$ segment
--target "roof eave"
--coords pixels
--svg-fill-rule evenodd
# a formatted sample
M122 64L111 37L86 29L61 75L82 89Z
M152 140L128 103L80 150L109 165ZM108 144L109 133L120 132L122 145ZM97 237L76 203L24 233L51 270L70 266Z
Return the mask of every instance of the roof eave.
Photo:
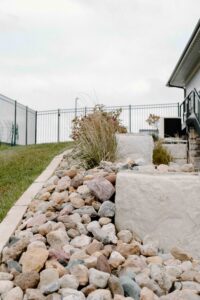
M199 19L191 36L179 59L169 79L166 85L166 86L170 87L185 88L185 86L183 85L177 85L172 83L173 80L176 75L176 73L181 66L181 62L182 63L184 58L190 47L190 46L194 39L200 27L200 19Z

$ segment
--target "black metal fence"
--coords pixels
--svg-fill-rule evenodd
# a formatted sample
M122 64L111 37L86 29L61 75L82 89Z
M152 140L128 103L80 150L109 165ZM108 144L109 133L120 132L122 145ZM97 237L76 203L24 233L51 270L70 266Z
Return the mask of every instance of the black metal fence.
M23 105L16 101L5 96L0 94L0 142L2 142L14 145L18 144L21 145L25 145L32 144L36 143L36 112L28 107Z
M46 143L66 141L71 140L72 119L73 120L77 114L77 116L86 115L94 110L90 107L83 107L85 108L71 109L62 109L46 111L37 111L37 143ZM179 103L168 103L166 104L137 105L119 106L109 106L105 107L105 111L112 111L118 109L122 109L121 116L121 120L123 125L127 128L128 132L133 133L141 132L147 131L153 129L146 121L150 114L155 114L161 117L179 117Z
M15 145L15 144L24 145L39 143L47 143L67 141L71 140L72 124L72 120L77 116L86 115L94 110L92 107L87 107L75 109L63 109L44 111L35 111L26 106L23 105L18 102L0 94L0 142L3 142ZM175 117L179 116L179 103L167 103L165 104L137 105L119 106L106 106L104 107L106 111L112 111L117 109L121 109L121 114L120 116L122 123L127 129L129 133L145 132L154 129L146 121L150 114L154 114L163 117Z

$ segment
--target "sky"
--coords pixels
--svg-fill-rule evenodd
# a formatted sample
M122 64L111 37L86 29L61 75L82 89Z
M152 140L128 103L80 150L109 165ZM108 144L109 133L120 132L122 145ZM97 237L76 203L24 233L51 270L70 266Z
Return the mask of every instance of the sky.
M167 82L199 18L200 6L200 0L0 0L0 93L18 101L36 110L44 110L74 107L75 98L79 98L78 103L79 107L92 106L98 103L106 105L125 105L181 102L183 98L183 91L179 89L166 87Z

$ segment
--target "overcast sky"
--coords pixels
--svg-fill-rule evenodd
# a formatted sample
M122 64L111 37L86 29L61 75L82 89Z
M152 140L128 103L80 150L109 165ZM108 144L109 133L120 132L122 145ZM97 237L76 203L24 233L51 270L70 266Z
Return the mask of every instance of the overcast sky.
M0 93L18 100L26 105L38 110L61 108L70 108L74 106L74 98L79 97L79 106L90 106L96 103L102 103L106 105L117 105L174 102L181 101L183 96L182 90L165 87L166 83L199 18L200 6L200 0L0 0Z

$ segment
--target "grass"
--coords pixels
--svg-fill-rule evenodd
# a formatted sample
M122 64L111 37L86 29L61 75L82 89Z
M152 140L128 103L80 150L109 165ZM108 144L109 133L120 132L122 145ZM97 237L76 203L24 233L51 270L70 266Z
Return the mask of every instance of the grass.
M7 145L0 145L0 221L4 218L6 214L15 202L29 186L45 168L50 162L53 158L56 155L73 146L71 142L69 143L45 144L38 145L24 146L11 147Z

